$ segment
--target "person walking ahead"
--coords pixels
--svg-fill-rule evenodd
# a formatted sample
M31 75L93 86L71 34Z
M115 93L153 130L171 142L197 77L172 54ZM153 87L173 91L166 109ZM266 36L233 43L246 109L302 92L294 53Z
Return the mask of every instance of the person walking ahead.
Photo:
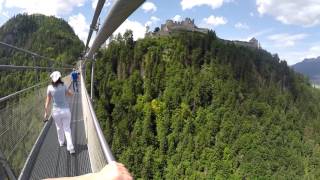
M48 86L45 107L45 113L44 118L47 119L48 117L48 108L51 101L52 99L53 101L52 114L52 118L54 119L57 131L58 141L60 145L61 146L59 147L64 146L65 142L65 138L67 142L67 149L70 153L71 154L75 153L75 152L72 140L70 124L71 122L71 114L68 103L67 103L66 99L66 95L71 96L73 95L71 91L66 87L61 79L61 74L59 71L55 71L49 76L52 80L52 84Z
M73 89L74 92L78 92L78 74L79 74L74 68L71 74L72 81Z

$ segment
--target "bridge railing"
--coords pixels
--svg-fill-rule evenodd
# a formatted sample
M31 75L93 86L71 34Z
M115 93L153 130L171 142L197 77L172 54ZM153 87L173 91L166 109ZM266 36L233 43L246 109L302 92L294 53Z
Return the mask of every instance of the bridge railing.
M101 129L91 102L91 100L86 89L82 69L80 66L81 74L81 95L83 114L85 128L89 155L91 166L93 172L96 172L100 170L107 164L114 160L114 158L106 141L104 137L103 133Z
M17 177L22 169L35 142L43 126L42 120L44 112L44 108L39 108L39 105L44 105L45 97L46 93L45 82L40 84L36 85L17 92L2 98L0 98L0 151L2 163L0 165L6 164L6 171L11 170L15 177Z

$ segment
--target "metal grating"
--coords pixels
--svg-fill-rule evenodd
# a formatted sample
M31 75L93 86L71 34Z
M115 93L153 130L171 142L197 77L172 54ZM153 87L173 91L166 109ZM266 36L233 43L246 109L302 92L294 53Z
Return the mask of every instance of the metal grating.
M57 177L63 177L74 176L83 174L91 172L91 169L86 140L83 120L80 94L76 93L70 100L71 114L72 112L71 127L73 140L76 152L76 155L70 155L68 151L66 150L66 146L60 148L57 140L57 136L55 124L52 122L41 146L38 154L33 164L33 167L30 172L29 178L25 179L39 179Z

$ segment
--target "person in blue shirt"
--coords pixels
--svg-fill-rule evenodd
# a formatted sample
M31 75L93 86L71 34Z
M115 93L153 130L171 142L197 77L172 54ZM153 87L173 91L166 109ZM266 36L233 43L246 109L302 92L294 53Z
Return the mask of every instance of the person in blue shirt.
M72 80L73 90L74 92L78 92L78 82L79 74L74 68L71 74L71 78Z

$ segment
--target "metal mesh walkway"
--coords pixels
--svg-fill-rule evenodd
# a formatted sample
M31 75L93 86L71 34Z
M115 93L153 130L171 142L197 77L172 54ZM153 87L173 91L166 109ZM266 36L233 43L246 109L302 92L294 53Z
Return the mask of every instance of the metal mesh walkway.
M91 172L91 168L90 163L86 141L83 119L81 101L81 95L75 92L74 96L69 99L70 103L71 111L72 115L71 122L71 127L73 140L76 152L76 154L72 155L66 150L66 146L60 147L59 146L57 138L57 134L55 125L52 119L47 123L50 123L48 131L44 138L39 150L39 152L35 158L33 166L30 170L29 177L26 177L26 179L40 179L52 177L62 177L79 175Z

